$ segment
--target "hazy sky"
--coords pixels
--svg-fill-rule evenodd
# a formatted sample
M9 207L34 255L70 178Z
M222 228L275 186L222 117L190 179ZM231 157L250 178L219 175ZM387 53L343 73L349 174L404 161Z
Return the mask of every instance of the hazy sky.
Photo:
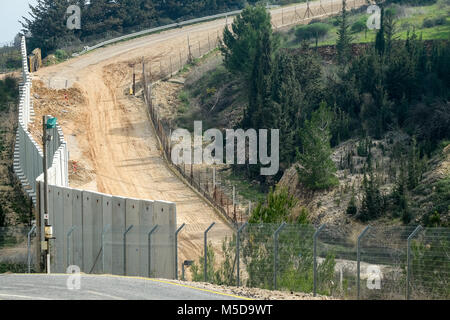
M16 34L20 31L22 27L18 20L22 20L22 16L26 16L29 11L28 3L35 5L37 1L35 0L0 0L0 45L6 42L11 42L14 38Z

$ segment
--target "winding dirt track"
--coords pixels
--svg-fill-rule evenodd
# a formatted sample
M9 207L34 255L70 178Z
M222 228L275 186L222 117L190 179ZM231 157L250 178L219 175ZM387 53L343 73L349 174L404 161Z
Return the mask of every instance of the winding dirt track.
M225 235L230 235L232 230L197 194L175 176L165 163L159 150L155 135L146 113L146 109L141 98L129 97L128 92L132 77L132 64L137 63L137 70L139 74L141 58L156 64L161 57L176 53L180 50L186 51L188 33L192 43L199 39L207 39L208 34L221 33L225 24L225 19L214 21L167 31L102 48L54 66L45 68L34 74L34 80L42 80L44 84L53 89L77 86L84 93L86 104L77 106L79 116L59 119L69 145L70 158L91 171L90 180L71 182L71 186L110 194L137 198L167 200L175 202L177 207L177 224L187 223L187 227L180 235L180 261L194 258L202 253L203 232L213 220L217 223L208 236L218 246ZM303 17L307 5L304 4L283 9L285 24L297 14ZM282 9L275 9L272 13L274 23L280 25ZM321 14L318 1L310 4L314 14ZM329 13L331 8L330 1L323 0L322 4ZM332 11L336 11L339 1L335 0Z

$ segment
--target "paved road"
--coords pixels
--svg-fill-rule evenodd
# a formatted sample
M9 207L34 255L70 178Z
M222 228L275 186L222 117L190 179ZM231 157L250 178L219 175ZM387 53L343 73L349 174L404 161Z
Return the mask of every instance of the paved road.
M68 275L53 275L33 274L29 275L21 274L9 274L5 275L0 275L0 300L238 300L243 298L222 293L172 283L169 281L163 280L116 276L102 275L81 275L80 282L81 286L79 290L68 290L67 285Z

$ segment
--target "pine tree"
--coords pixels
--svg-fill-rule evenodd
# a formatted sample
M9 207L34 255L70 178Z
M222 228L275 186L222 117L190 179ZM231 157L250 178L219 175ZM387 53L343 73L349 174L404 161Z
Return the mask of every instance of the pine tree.
M393 200L394 204L394 216L400 216L405 224L410 221L411 215L408 203L407 190L407 177L405 168L405 164L402 162L400 166L400 172L398 177L397 177L395 185L391 196Z
M228 28L224 28L223 41L220 46L220 49L224 58L224 63L226 67L230 72L244 76L247 79L249 79L254 68L254 61L258 58L261 38L264 33L272 41L272 30L270 14L264 6L246 7L242 12L235 20L232 25L232 33Z
M384 21L384 9L382 6L381 10L380 27L376 35L375 43L375 47L379 55L383 55L385 50L385 40Z
M332 150L331 151L330 140L331 136L330 131L330 127L332 120L332 113L324 101L322 102L318 110L313 113L310 120L306 120L301 131L301 137L303 152L301 153L297 152L297 158L300 164L297 169L299 181L312 190L318 190L330 188L339 184L337 177L335 176L336 168L331 158Z
M371 162L371 157L368 157L367 162L367 166L368 176L366 171L364 172L363 183L363 197L359 216L358 216L361 221L366 221L380 217L383 211L384 205L384 201L379 189L379 184L376 178Z
M417 145L416 140L417 139L413 138L408 157L408 163L407 167L408 172L407 185L409 190L411 190L415 188L418 184L421 176L420 159L420 155L417 149Z
M273 110L275 127L280 129L280 134L283 138L283 147L280 151L280 160L282 167L289 167L290 163L295 159L295 147L296 137L300 115L302 112L302 108L304 101L304 92L296 77L293 56L283 51L278 54L272 78L273 102Z
M249 104L244 116L243 123L244 128L268 129L273 128L274 120L273 106L271 98L272 89L271 88L271 80L273 64L272 49L269 32L265 31L261 36L258 42L258 48L259 54L255 57L252 74L250 81Z
M394 37L396 30L396 23L394 13L392 10L387 10L385 13L383 18L384 22L385 44L386 53L387 61L391 60L390 59L392 48Z
M351 47L352 37L350 31L350 24L348 20L348 14L346 8L346 0L342 0L342 8L341 15L339 21L339 28L337 32L338 36L336 45L338 60L339 64L343 64L347 63L350 59L351 55Z

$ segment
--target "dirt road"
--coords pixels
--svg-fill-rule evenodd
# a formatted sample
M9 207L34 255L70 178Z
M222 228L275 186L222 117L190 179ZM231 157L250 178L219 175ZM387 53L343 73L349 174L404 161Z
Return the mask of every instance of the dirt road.
M171 30L124 42L94 51L54 66L42 69L33 75L35 80L41 80L47 86L55 90L73 86L79 89L84 96L85 102L68 109L58 117L69 145L70 159L77 162L77 170L85 170L90 173L76 179L71 179L71 186L116 195L138 198L166 200L175 202L177 206L177 224L187 223L188 228L180 234L180 260L193 259L202 253L202 233L213 220L217 223L208 236L218 246L222 238L232 232L229 226L193 191L175 176L165 163L161 155L154 132L148 119L142 98L128 95L132 77L132 67L136 62L136 70L140 71L142 58L157 64L160 58L181 51L187 51L188 34L192 44L198 39L205 39L212 34L221 33L225 24L225 19ZM306 5L302 4L297 6L273 11L273 19L276 25L286 18L285 24L296 14L301 16L305 14ZM313 12L319 14L319 2L309 4ZM35 107L37 123L43 111L37 103ZM331 9L330 1L323 1L322 5ZM44 102L49 97L41 96L39 101ZM339 1L334 1L335 12Z

